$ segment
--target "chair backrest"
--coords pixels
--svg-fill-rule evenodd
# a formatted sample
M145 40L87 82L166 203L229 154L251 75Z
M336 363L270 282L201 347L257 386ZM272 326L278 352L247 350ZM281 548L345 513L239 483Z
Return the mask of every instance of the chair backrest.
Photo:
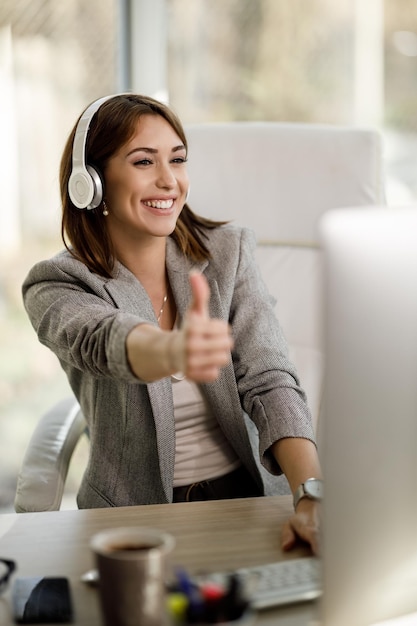
M75 398L71 397L59 402L41 417L30 439L18 476L16 493L14 506L17 513L57 510L60 508L70 461L75 448L82 434L86 432L87 425L85 419Z
M327 209L384 203L384 198L380 134L369 129L320 125L270 122L231 122L187 126L186 131L189 142L190 206L198 213L210 218L232 220L255 231L258 243L257 255L262 274L272 294L277 300L276 311L288 340L291 357L297 367L307 394L313 418L317 422L320 406L323 372L321 257L318 246L318 220Z

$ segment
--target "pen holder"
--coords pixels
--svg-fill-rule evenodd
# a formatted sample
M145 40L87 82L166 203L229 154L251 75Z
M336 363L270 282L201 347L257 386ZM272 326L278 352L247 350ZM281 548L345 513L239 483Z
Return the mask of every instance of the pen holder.
M240 580L236 574L231 574L224 577L222 581L211 580L210 577L205 577L201 580L190 578L184 570L177 569L177 583L168 595L167 606L171 619L170 626L204 626L208 624L216 624L220 626L252 626L255 622L256 615L245 593Z

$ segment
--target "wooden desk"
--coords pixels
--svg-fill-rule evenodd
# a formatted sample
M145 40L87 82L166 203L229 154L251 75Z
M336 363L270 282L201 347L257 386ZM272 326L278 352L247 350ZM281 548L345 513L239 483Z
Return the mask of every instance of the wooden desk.
M77 626L97 626L101 624L96 590L80 582L80 576L94 565L89 543L92 535L105 528L139 525L157 527L166 530L175 536L177 544L172 558L173 563L185 566L191 573L202 569L216 571L307 555L310 551L302 546L289 553L282 553L280 547L280 527L291 513L292 504L290 496L281 496L209 502L183 503L75 511L67 511L0 516L0 557L15 559L19 568L15 575L67 576L70 580ZM313 623L317 608L313 602L279 609L261 611L256 623L263 626L305 626ZM10 588L0 599L0 625L13 625L10 609Z

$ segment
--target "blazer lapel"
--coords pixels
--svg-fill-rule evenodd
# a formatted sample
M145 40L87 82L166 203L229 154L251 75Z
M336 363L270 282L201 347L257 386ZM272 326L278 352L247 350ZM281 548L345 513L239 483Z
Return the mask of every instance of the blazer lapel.
M193 263L181 253L175 243L170 239L167 240L167 267L170 284L175 299L180 324L192 300L192 294L189 281L189 272L196 271L203 273L209 265L209 261L197 262ZM208 282L210 290L209 313L210 317L219 317L224 319L227 314L223 309L218 288L217 281L207 273L206 278Z
M149 296L142 285L130 271L120 263L116 264L115 278L108 280L104 287L114 302L116 306L126 313L130 313L135 315L150 322L155 323L156 319Z
M168 502L172 501L172 488L174 475L175 453L175 428L174 411L171 381L169 377L147 384L147 387L153 414L156 432L161 482Z

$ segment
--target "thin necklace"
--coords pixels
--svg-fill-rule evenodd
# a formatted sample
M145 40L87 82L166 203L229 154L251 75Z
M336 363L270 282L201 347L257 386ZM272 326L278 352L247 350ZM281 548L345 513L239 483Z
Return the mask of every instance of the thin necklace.
M166 303L168 298L168 294L164 294L166 295L164 296L160 311L159 310L159 314L157 317L157 322L159 323L161 319L164 309L164 307Z

